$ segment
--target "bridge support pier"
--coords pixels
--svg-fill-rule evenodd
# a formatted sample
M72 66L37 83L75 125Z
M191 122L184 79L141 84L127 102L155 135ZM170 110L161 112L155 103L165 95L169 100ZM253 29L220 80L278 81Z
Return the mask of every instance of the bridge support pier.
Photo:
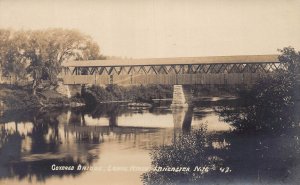
M171 106L171 108L180 108L189 107L189 106L186 95L185 93L182 85L174 85L173 94L173 98Z
M71 98L71 94L70 90L69 85L65 85L61 82L59 81L57 86L55 90L57 91L55 92L57 92L68 98Z

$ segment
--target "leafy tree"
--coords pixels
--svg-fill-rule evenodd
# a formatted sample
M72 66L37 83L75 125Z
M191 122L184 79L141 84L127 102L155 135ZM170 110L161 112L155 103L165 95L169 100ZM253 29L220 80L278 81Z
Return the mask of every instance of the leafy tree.
M6 75L14 75L18 77L24 78L27 73L33 80L32 84L33 94L36 94L36 90L42 80L49 80L54 85L57 81L57 77L61 70L61 64L65 61L70 59L81 60L104 59L100 52L99 46L93 41L91 37L83 34L76 30L58 29L35 30L29 31L22 31L4 30L0 30L0 58L1 66L3 66L3 73Z
M299 95L297 80L299 74L300 58L300 53L295 51L295 49L291 47L287 47L279 51L283 53L279 57L279 61L286 65L286 69L280 69L274 72L274 74L264 77L257 81L250 91L241 92L241 96L245 101L245 106L241 108L226 108L220 111L221 116L227 121L231 122L239 131L270 131L275 132L282 131L288 128L299 126L299 122L296 118L296 108L295 106L297 93Z
M31 75L33 79L33 94L35 94L36 89L41 80L46 79L50 80L50 82L55 83L57 80L57 76L61 70L61 66L62 62L71 59L85 59L87 60L92 59L96 59L100 57L100 52L99 47L90 37L83 34L75 30L53 29L47 30L42 30L27 32L27 35L29 35L28 46L25 51L25 56L30 62L28 69L28 71Z
M11 30L6 30L2 29L1 31L0 29L0 66L2 66L1 71L2 69L2 74L5 76L14 77L16 81L20 78L24 78L26 74L26 62L24 59L23 55L24 49L26 46L26 35L21 31L15 32Z
M300 66L300 51L297 51L293 48L289 46L282 49L277 50L282 53L281 54L279 57L279 61L283 63L286 63L288 67L287 70L287 72L292 73L292 75L296 75L299 74Z

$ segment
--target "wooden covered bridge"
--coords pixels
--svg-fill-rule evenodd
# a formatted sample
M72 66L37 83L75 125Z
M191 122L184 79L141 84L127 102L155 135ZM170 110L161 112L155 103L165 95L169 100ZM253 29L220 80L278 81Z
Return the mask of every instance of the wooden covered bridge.
M195 84L212 85L235 85L244 84L251 85L261 76L271 74L276 70L282 69L286 68L285 64L279 62L278 55L243 55L239 56L226 56L204 57L190 57L168 58L136 59L101 60L75 61L68 61L63 64L63 69L62 76L65 85L87 84L104 85L112 84L125 85L156 84L163 84L174 85L173 104L185 104L184 93L181 85L191 85Z
M256 81L258 77L272 72L277 69L284 68L284 64L278 62L278 55L249 55L247 56L228 56L206 57L169 58L137 59L102 60L74 61L69 61L63 64L63 78L64 84L91 84L102 85L113 84L128 85L151 84L168 84L172 85L197 84L251 84Z

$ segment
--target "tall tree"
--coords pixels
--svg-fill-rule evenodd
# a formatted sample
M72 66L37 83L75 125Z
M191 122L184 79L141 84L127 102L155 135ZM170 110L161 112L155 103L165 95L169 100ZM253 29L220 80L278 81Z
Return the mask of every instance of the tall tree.
M50 80L51 84L57 82L57 76L61 71L61 63L69 59L78 60L82 60L105 59L100 53L99 45L93 41L91 37L81 33L77 30L59 29L34 30L30 31L25 31L23 30L19 31L0 29L0 63L2 67L2 71L5 75L10 76L14 75L16 77L21 78L28 74L33 80L32 86L33 94L36 94L36 88L42 80Z
M47 79L54 83L57 81L57 76L61 70L61 64L65 61L71 59L77 60L88 59L96 59L100 57L100 51L99 47L90 37L79 32L75 30L53 29L47 29L49 30L27 31L28 39L28 44L23 55L31 62L27 69L33 79L33 83L32 86L34 95L36 93L36 89L42 79Z
M11 30L5 30L1 29L0 32L0 64L2 72L4 76L14 77L16 81L17 79L25 77L26 73L26 62L24 57L23 56L25 46L26 48L27 39L25 34L21 31L15 32Z

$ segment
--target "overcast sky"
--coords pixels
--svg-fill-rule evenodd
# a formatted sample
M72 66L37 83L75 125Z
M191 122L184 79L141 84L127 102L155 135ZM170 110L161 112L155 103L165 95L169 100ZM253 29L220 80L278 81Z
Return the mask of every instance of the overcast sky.
M235 55L252 54L277 54L277 49L286 46L292 46L299 50L300 46L300 0L193 0L123 0L0 0L0 28L29 29L40 29L53 27L74 28L79 30L86 34L90 35L99 43L102 54L107 55L138 58L159 57Z

